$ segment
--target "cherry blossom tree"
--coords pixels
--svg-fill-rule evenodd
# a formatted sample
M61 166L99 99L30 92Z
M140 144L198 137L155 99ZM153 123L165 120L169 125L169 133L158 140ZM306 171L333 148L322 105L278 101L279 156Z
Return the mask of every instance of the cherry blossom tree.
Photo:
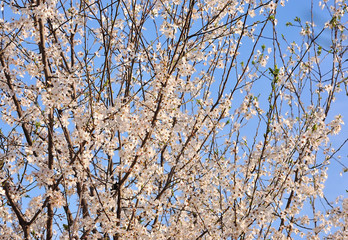
M346 140L335 147L329 139L340 132L344 116L331 114L337 102L347 101L346 28L347 3L343 0L309 1L311 17L306 20L295 16L285 24L278 12L287 7L285 0L108 0L102 1L80 0L2 0L0 26L0 97L1 123L0 146L0 235L5 239L275 239L309 238L348 239L348 200L341 198L334 204L325 198L324 189L328 169L343 148ZM320 12L327 23L316 25L313 14ZM329 44L323 45L319 40L324 36L329 39Z

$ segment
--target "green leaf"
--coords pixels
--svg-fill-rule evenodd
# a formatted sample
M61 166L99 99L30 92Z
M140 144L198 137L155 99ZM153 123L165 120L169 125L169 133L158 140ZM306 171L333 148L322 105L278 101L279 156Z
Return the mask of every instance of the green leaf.
M69 228L67 224L63 224L64 229L66 230L70 229Z
M312 131L316 131L317 129L317 124L314 124L312 128Z
M322 47L320 46L319 45L317 52L318 55L321 55L322 51Z
M38 130L41 126L42 125L38 122L35 122L35 131L34 129L35 135L38 131Z
M337 17L335 16L330 20L330 24L334 27L337 25Z

